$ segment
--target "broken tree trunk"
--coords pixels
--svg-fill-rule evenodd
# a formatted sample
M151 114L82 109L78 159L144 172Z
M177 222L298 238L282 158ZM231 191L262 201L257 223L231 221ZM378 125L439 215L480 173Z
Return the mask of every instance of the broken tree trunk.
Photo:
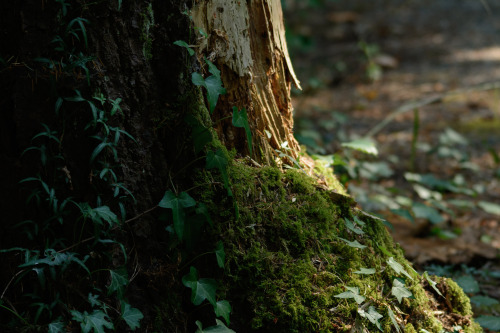
M260 162L270 163L274 161L282 163L277 150L295 159L298 155L299 147L293 135L292 105L290 95L291 84L301 88L292 67L286 44L282 10L280 0L237 1L218 0L202 1L193 7L192 13L195 29L202 30L207 33L206 37L199 34L197 52L202 64L204 56L214 62L221 71L223 83L227 90L218 105L215 118L220 119L231 116L232 107L247 108L250 126L253 133L255 146L253 158ZM216 128L219 137L226 146L236 148L241 154L249 154L243 131L234 128L229 120L217 123Z

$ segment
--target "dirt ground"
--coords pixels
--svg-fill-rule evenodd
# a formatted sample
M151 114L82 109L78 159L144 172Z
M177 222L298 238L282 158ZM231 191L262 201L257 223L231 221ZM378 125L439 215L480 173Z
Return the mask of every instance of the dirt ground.
M500 150L500 2L475 0L452 1L448 0L367 0L307 1L298 0L285 2L285 18L294 66L303 89L294 96L296 135L306 143L313 141L313 149L325 154L342 152L339 141L372 134L380 153L376 161L390 161L392 175L374 180L365 179L351 180L349 186L368 196L396 189L406 196L418 198L404 174L409 171L419 174L432 174L442 179L459 179L477 194L468 196L444 191L442 200L459 199L474 204L484 201L500 204L500 163L497 159ZM394 223L393 236L404 248L408 257L420 267L433 263L444 264L462 264L499 270L500 236L500 216L477 208L441 210L444 220L437 228L456 232L450 240L432 233L433 225L418 219L414 224L377 206L371 207L368 199L365 209L373 208ZM455 153L462 154L462 160L429 153L443 145L440 137L448 128L463 136L469 143L460 145ZM408 110L394 116L391 122L375 131L375 126L402 107ZM414 163L410 164L414 126L419 125ZM419 122L414 122L414 109L418 109ZM499 298L500 294L492 292L491 297Z

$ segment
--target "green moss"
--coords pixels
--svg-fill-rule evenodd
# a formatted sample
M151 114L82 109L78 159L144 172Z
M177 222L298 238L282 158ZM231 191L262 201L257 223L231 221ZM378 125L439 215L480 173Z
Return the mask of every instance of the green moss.
M143 54L147 61L152 60L152 42L153 42L150 30L155 24L152 3L149 3L144 12L141 14L142 18L142 32L141 39L143 43Z
M411 323L405 326L404 332L407 333L417 333L417 332Z
M314 155L310 157L312 157L315 161L314 169L317 174L324 178L330 189L335 192L347 196L348 194L345 188L339 181L333 172L333 168L330 166L330 162L326 161L319 156L314 156Z
M196 196L210 206L214 221L213 237L223 240L227 259L222 289L234 310L232 322L236 329L281 332L331 332L350 331L357 318L371 331L376 332L377 328L366 319L359 319L357 303L352 299L342 299L334 296L346 291L346 287L358 287L362 295L384 316L380 321L384 331L390 331L392 323L387 314L387 304L402 311L394 311L401 321L408 320L407 330L423 328L431 332L437 332L444 327L434 315L435 306L426 294L420 279L405 259L401 248L395 244L380 220L352 207L348 201L334 200L331 193L316 185L316 180L297 170L289 170L284 173L275 167L253 168L235 160L228 170L234 197L229 199L221 186L201 190ZM406 299L400 304L390 294L393 279L396 274L386 263L390 256L403 265L414 280L407 280L407 286L413 293L416 299ZM345 227L344 217L354 221L355 216L364 223L364 235L356 235ZM351 241L356 240L367 247L363 249L350 247L338 237ZM361 268L376 268L376 274L364 275L353 273ZM217 174L202 171L201 183L217 178ZM235 201L239 206L239 218L235 219L232 207ZM462 314L465 305L457 298L457 305Z
M449 300L453 308L453 311L463 316L472 316L472 310L469 298L465 294L460 286L456 282L451 279L445 279L448 289Z

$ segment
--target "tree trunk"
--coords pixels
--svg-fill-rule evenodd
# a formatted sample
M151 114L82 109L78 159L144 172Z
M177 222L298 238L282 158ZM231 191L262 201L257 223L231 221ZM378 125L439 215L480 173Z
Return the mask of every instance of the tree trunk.
M454 283L442 278L436 288L447 298L445 304L427 280L414 272L379 220L356 208L354 200L321 185L298 168L284 172L279 165L297 163L299 148L292 134L291 83L299 87L286 48L280 0L215 0L109 1L29 0L2 2L0 6L0 107L1 111L0 164L0 210L2 214L0 237L0 328L2 332L41 331L89 331L191 332L216 323L216 329L228 332L227 325L239 332L325 332L377 330L391 331L396 324L411 332L413 327L437 331L455 322L474 332L468 300ZM398 300L389 293L395 276L407 278L405 287L417 298ZM362 291L357 297L344 298L346 288ZM363 268L373 268L376 273L369 276L355 273ZM395 312L394 324L389 318L389 311ZM376 310L384 319L373 319Z
M199 2L192 10L194 26L208 33L208 37L200 37L197 41L198 59L202 62L202 56L209 56L223 70L223 80L227 93L219 103L217 118L228 117L233 106L247 109L252 130L257 148L253 157L258 161L265 161L265 165L275 161L280 164L282 160L277 152L285 147L293 159L298 157L299 146L293 136L293 123L290 91L292 83L301 88L293 70L286 45L281 4L280 0L260 0L251 2L215 0ZM217 135L227 147L236 147L240 153L249 154L248 150L241 143L245 141L240 132L232 126L230 120L216 124Z

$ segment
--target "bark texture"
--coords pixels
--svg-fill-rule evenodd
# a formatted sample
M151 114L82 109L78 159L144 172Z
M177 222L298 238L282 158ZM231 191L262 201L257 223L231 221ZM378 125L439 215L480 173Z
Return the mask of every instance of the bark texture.
M280 164L282 160L276 150L282 151L294 158L298 156L299 147L293 136L293 128L292 107L290 95L291 84L301 88L292 67L286 44L282 10L280 0L239 1L235 0L212 0L200 2L192 9L194 26L208 32L208 38L201 36L197 41L197 50L200 58L206 56L217 64L222 70L223 83L227 90L218 106L216 118L221 118L231 115L232 106L247 109L256 147L253 158L269 164L272 160ZM250 154L244 144L243 132L232 127L229 120L216 126L220 138L226 146L235 147L243 154Z

